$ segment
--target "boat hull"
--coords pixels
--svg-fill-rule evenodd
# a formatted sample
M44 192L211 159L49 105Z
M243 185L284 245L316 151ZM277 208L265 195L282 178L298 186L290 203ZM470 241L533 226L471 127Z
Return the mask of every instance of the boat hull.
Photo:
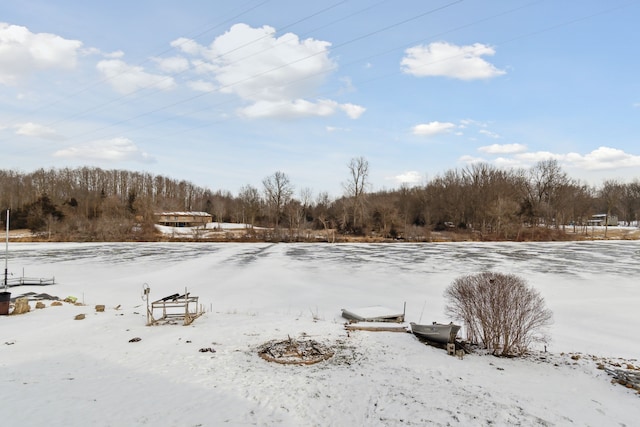
M342 309L342 317L352 322L391 322L400 323L404 322L404 313L400 313L388 308L380 306L372 306L370 307L364 307L353 309Z
M410 324L412 333L418 338L433 342L444 344L455 342L457 334L461 327L452 323L448 324L440 324L436 323L428 324L418 324L411 322Z

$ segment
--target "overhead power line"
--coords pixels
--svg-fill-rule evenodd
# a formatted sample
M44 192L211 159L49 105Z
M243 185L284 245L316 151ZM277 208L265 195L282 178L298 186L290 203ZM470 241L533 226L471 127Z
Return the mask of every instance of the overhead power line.
M530 37L595 17L627 6L634 2L629 2L624 4L604 9L594 13L558 23L544 28L512 37L499 42L499 46L525 38ZM106 129L177 106L207 95L208 91L137 115L126 119L73 136L73 138L77 138ZM355 42L419 18L426 15L461 2L461 0L448 4L444 6L372 31L361 35L332 47L335 50ZM411 43L415 43L446 34L484 22L530 6L540 2L531 2L524 6L511 9L489 17L483 18L438 34ZM222 88L229 88L265 74L270 73L312 57L327 52L323 51L253 75L225 86ZM192 114L220 106L227 102L223 102L209 107L177 115L172 118L166 118L139 126L130 128L130 130L142 129L157 124L167 122L183 117L188 114ZM163 134L163 138L172 136L192 130L215 125L221 120L208 122L203 125L180 130L170 134ZM397 71L359 82L359 84L367 84L401 73ZM346 64L346 66L401 49L396 48L369 56ZM289 83L293 84L305 79L314 77L328 71L324 71ZM458 55L443 60L457 57Z
M433 14L464 1L465 0L456 0L442 6L432 9L426 11L408 18L366 33L334 46L331 50L336 50L361 40L381 33L421 18L425 16ZM168 109L205 96L214 91L207 91L137 115L132 117L115 122L108 125L75 135L71 138L76 138L88 135L121 124L126 123L139 118L163 111ZM316 56L328 53L328 48L317 52L255 74L226 85L216 88L216 92L222 89L228 89L251 80L296 64Z

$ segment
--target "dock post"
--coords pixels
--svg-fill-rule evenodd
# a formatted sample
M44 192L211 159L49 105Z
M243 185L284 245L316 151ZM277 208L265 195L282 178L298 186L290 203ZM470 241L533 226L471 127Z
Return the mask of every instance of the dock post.
M451 356L455 355L455 343L448 343L447 346L447 351L448 355L452 355Z

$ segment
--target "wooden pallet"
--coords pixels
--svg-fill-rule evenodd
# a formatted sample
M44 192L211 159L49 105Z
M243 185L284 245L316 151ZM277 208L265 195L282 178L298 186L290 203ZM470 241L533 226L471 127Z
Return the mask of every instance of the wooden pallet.
M365 322L361 323L351 323L345 324L345 329L351 331L361 330L362 331L385 332L408 332L407 326L400 324L395 325L389 323L381 324L377 324L373 322Z
M634 372L627 370L606 368L605 366L605 371L610 375L620 384L640 391L640 372Z

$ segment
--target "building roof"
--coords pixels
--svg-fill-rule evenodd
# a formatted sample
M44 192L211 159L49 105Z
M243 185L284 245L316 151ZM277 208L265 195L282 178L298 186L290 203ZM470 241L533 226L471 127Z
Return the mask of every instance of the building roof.
M213 215L206 212L199 212L193 211L183 212L177 211L173 211L171 212L161 212L155 213L155 215L162 216L205 216L209 217Z

